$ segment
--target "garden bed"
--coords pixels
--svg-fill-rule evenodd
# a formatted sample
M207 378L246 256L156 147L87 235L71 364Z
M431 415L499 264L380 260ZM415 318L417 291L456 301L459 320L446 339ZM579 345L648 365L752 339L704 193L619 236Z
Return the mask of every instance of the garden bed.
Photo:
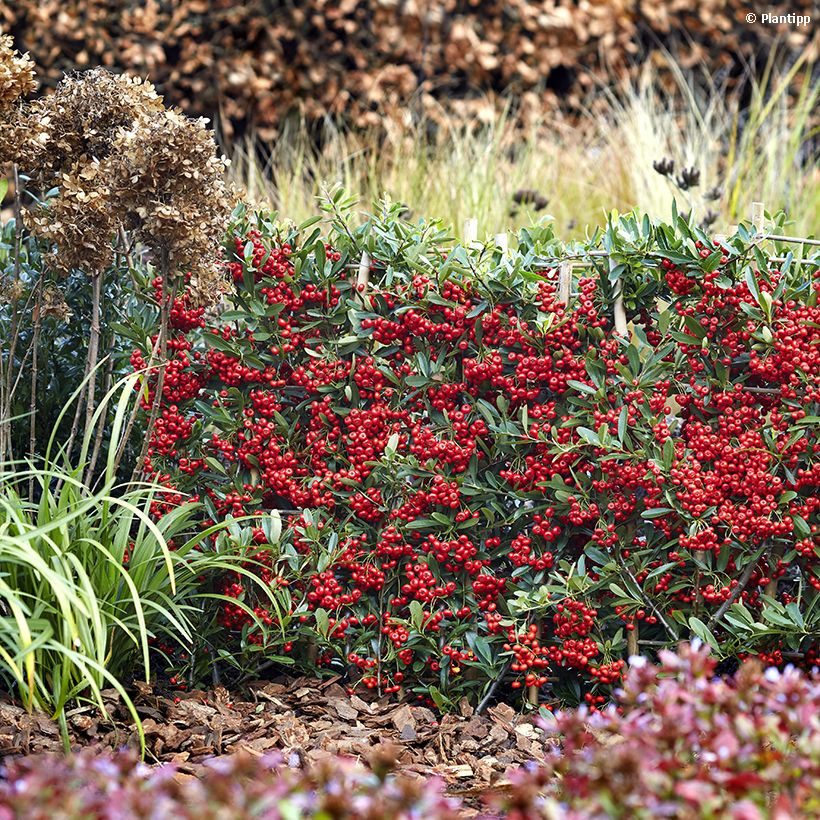
M402 773L423 776L437 775L445 780L451 793L470 795L505 785L505 770L544 757L544 738L532 715L522 715L506 704L497 704L478 716L464 698L458 713L438 716L424 706L412 706L387 698L350 696L335 678L323 681L300 679L253 682L241 697L220 686L208 691L197 690L177 696L162 693L143 683L135 688L134 701L146 735L147 760L175 763L181 774L200 775L205 759L244 752L258 757L273 750L282 753L290 766L320 763L340 754L368 762L377 745L391 743ZM103 719L93 706L68 711L67 715L72 748L139 746L138 733L115 689L103 691L108 719ZM7 699L0 703L0 759L22 754L59 753L63 747L58 724L41 712L27 713L23 708Z

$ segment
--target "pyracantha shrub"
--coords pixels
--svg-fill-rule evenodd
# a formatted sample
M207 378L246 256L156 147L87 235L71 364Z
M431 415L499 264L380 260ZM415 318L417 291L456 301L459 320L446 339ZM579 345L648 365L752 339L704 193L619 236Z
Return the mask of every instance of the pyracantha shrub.
M514 251L457 247L436 224L408 224L390 207L358 228L346 223L335 204L331 231L275 227L267 216L239 214L226 254L234 289L222 314L205 314L180 295L172 305L170 351L159 420L150 442L147 468L169 488L157 514L189 494L203 498L214 519L279 512L288 527L274 547L261 525L247 530L255 561L264 555L272 582L289 584L299 628L284 648L294 659L352 675L351 681L389 693L409 686L441 705L465 693L477 699L500 676L498 693L530 686L559 699L600 704L622 675L626 656L697 634L727 658L815 662L820 631L818 518L820 470L820 286L814 266L769 264L744 227L722 246L682 219L669 226L630 216L615 220L584 247L563 247L545 225L520 232ZM251 592L237 579L227 579L224 591L246 607L224 606L222 624L264 649L263 608L250 618ZM569 307L558 301L558 262L574 256L587 264L576 268ZM614 333L614 314L623 307L629 339ZM147 345L132 356L135 367L144 367Z
M820 815L820 678L807 676L790 667L783 672L754 663L744 665L731 680L717 678L715 662L702 647L684 646L678 654L662 650L658 667L638 662L629 672L615 704L596 715L585 708L560 713L545 727L557 741L544 763L511 773L512 786L503 799L506 816L518 820L534 818L655 818L759 820L770 817L793 820Z

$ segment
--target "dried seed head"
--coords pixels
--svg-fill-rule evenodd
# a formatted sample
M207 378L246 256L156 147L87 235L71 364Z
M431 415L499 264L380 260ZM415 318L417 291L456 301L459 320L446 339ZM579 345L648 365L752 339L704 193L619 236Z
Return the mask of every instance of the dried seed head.
M46 206L30 210L25 217L32 230L55 245L51 263L62 272L77 268L95 273L110 265L113 259L112 241L120 227L130 228L160 263L164 273L182 275L190 271L192 296L200 303L216 302L222 289L221 241L233 204L224 180L226 161L217 155L214 141L203 120L190 120L175 109L166 110L160 97L149 82L97 69L65 77L54 93L13 112L17 138L10 141L9 156L23 168L40 191L59 190ZM13 56L8 38L3 39L7 60L25 60Z
M55 269L65 274L75 269L97 272L103 270L113 262L112 238L116 230L117 223L116 216L110 205L110 191L106 185L90 186L81 176L86 169L75 169L62 175L59 195L50 200L47 207L28 209L24 215L26 225L34 233L55 246L48 259Z
M13 40L10 36L0 34L0 113L14 106L17 101L33 91L36 87L36 82L34 78L34 64L28 54L21 54L14 49Z
M206 127L206 121L189 119L176 110L162 110L139 115L130 128L121 130L115 143L115 150L104 164L104 176L111 188L112 196L124 213L126 227L174 272L191 272L190 287L192 298L200 304L211 303L218 299L224 284L220 263L222 236L233 205L223 177L228 162L216 155L213 137Z
M53 286L49 286L44 288L42 299L41 311L41 315L45 317L52 317L61 322L66 322L71 318L72 312L65 299L63 292Z
M25 114L30 133L19 163L33 173L35 181L43 188L61 184L61 177L70 169L96 160L103 161L114 149L114 143L121 129L130 127L136 118L146 111L163 111L162 99L150 83L123 75L114 75L102 69L95 69L81 74L67 75L60 83L54 93L32 102Z
M13 49L13 39L7 35L0 35L0 164L12 161L26 137L26 131L20 120L19 104L24 96L32 92L36 87L34 76L34 64L27 54L21 54Z

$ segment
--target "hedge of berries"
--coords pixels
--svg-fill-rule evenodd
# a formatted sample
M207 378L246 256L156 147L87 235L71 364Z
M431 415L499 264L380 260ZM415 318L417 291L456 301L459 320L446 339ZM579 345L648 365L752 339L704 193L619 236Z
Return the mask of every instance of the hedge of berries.
M333 202L327 236L314 226L278 227L268 215L238 211L225 256L233 287L224 312L209 316L175 296L162 410L151 438L147 469L169 489L156 505L158 516L190 495L202 501L210 519L257 517L237 524L251 563L292 597L288 616L266 609L240 577L225 578L222 626L262 652L347 675L351 683L396 693L407 688L442 705L464 694L478 700L497 677L509 688L599 705L623 673L625 656L697 635L726 657L814 663L818 651L820 583L820 270L803 263L770 264L744 226L721 245L678 216L671 226L631 216L615 218L585 246L563 247L545 224L520 232L514 251L457 246L437 224L408 224L389 206L356 228ZM558 262L578 259L569 307L558 300ZM628 320L628 339L615 332L616 301ZM132 359L144 367L152 338Z

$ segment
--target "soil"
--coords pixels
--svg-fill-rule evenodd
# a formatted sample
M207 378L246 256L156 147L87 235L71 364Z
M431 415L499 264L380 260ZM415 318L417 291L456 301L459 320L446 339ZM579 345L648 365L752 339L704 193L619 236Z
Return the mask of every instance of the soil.
M506 704L497 704L480 715L463 699L456 714L437 715L429 709L385 698L352 696L334 679L323 681L303 678L292 680L261 681L250 684L240 697L221 687L170 696L138 683L132 698L143 723L149 761L175 763L182 777L200 775L206 758L242 752L260 756L276 749L290 766L309 764L337 754L357 758L365 765L375 745L390 741L395 748L401 773L422 776L437 775L445 780L449 793L469 799L488 789L505 789L507 770L543 757L546 740L532 715L522 715ZM103 691L106 715L90 705L67 712L72 749L90 746L109 748L139 745L137 732L119 695L112 689ZM63 747L57 723L41 712L29 713L7 698L0 702L0 759L19 754L60 753Z

